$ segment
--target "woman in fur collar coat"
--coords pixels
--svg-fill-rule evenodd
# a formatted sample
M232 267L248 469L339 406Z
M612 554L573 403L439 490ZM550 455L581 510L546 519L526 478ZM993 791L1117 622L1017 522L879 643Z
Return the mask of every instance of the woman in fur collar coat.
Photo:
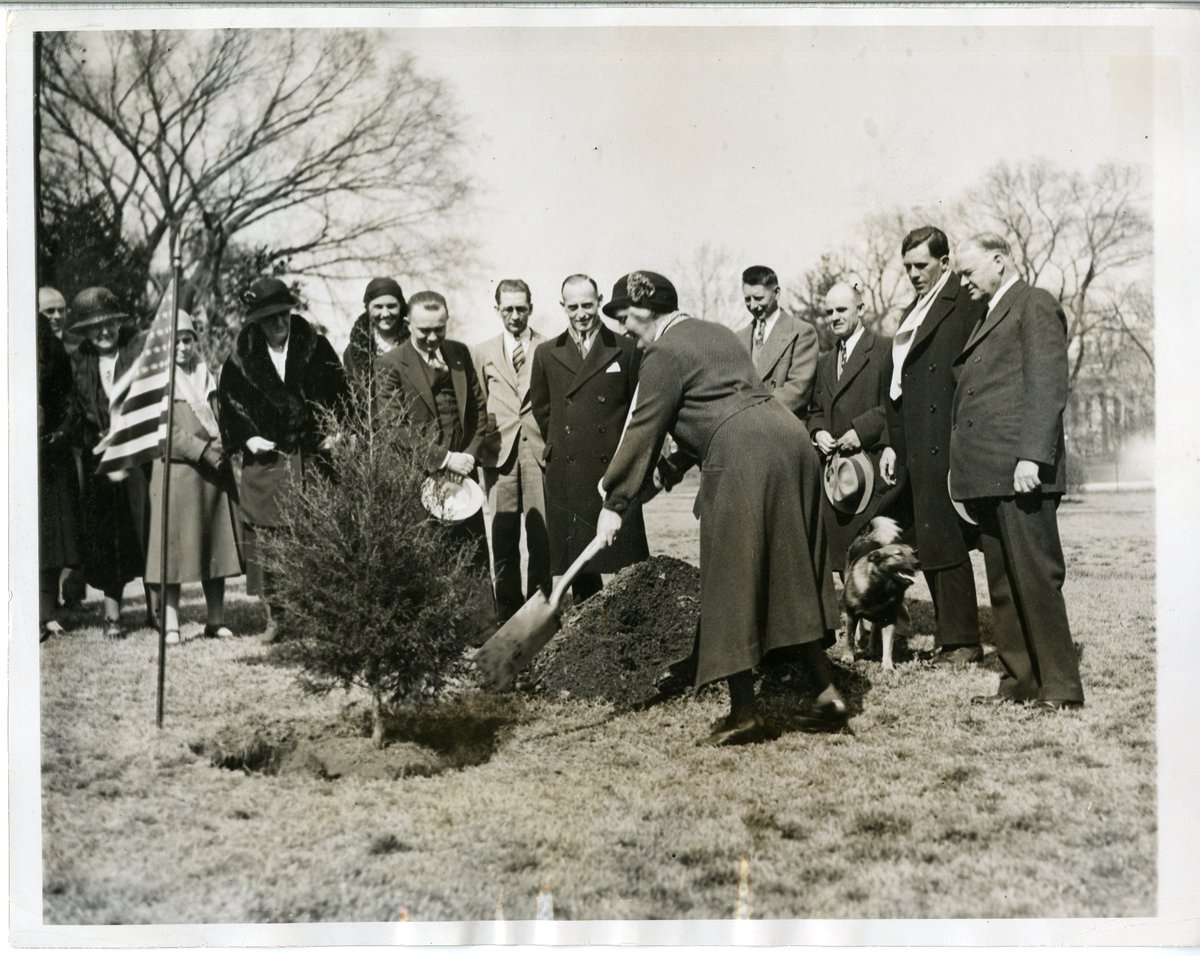
M248 593L263 594L265 583L255 547L254 528L279 526L278 502L292 480L304 480L308 471L325 468L328 438L322 430L321 409L339 410L347 399L347 380L335 351L324 336L292 309L297 303L281 279L258 279L242 297L248 308L247 321L239 333L233 354L225 361L219 380L220 429L226 454L240 453L241 463L237 489L245 536ZM273 623L268 625L269 637L274 635Z

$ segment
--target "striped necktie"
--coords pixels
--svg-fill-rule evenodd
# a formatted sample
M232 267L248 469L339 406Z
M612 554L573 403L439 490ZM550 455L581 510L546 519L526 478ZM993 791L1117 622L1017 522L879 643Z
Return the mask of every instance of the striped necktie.
M515 339L515 343L512 352L512 362L515 372L519 375L525 362L525 356L523 347L520 339Z
M755 352L762 349L765 343L765 332L766 318L759 318L755 320L755 328L753 345Z
M837 372L836 379L839 381L843 372L846 359L846 345L845 340L839 340L838 344L837 361Z

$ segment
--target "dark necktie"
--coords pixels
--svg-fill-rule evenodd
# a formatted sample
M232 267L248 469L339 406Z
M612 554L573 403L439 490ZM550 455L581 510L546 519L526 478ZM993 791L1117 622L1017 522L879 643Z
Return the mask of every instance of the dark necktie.
M843 372L846 359L846 345L845 340L839 340L837 356L837 378L839 381Z
M512 352L512 362L515 372L519 375L525 362L525 357L523 347L520 339L516 339Z

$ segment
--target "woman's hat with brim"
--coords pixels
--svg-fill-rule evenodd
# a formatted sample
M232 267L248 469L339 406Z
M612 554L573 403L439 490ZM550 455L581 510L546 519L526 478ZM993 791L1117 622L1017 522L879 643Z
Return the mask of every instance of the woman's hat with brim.
M121 309L117 297L105 287L89 287L78 293L72 302L71 311L72 321L69 329L75 332L111 321L123 321L129 318L128 313Z
M257 279L241 296L241 301L247 308L247 321L258 321L282 313L291 311L298 303L288 287L281 279L271 277Z
M659 314L671 313L678 310L678 298L676 290L672 283L662 275L647 271L637 271L621 277L614 285L612 294L607 302L602 307L605 314L612 318L616 318L619 311L634 306L648 309Z
M473 516L481 509L485 496L479 484L470 478L460 478L443 473L428 477L423 484L421 494L422 504L431 515L446 524L458 524Z
M824 474L824 488L826 496L835 509L847 514L861 514L866 508L874 492L874 467L867 454L861 451L849 456L835 453L826 464Z

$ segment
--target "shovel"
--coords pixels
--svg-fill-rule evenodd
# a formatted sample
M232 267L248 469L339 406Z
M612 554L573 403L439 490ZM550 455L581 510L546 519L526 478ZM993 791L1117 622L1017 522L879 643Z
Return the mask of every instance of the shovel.
M501 690L510 686L515 677L553 637L559 628L558 610L563 594L586 563L605 547L603 540L597 536L584 550L568 569L551 592L548 598L539 590L472 656L479 670L482 685L493 690Z

